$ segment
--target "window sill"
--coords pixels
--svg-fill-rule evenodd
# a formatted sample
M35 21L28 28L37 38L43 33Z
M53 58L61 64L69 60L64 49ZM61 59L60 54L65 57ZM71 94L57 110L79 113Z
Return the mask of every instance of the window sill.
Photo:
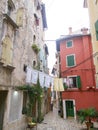
M79 88L68 88L64 91L73 91L71 92L75 91L79 91Z
M0 65L3 65L4 64L0 58Z
M4 14L4 20L5 20L11 24L14 28L18 28L18 26L8 14L6 14L8 13Z
M65 66L68 68L73 68L77 65L72 65L74 66Z
M15 67L10 64L6 65L4 63L3 67L13 71L15 68Z

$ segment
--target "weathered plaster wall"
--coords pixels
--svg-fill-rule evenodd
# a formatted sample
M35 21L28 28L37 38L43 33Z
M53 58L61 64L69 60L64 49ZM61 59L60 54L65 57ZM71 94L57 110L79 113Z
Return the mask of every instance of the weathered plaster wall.
M26 127L26 123L25 116L24 116L21 114L19 119L11 122L9 122L9 118L8 120L10 110L11 98L11 92L14 86L19 86L26 83L25 82L26 74L23 69L24 68L24 64L32 66L33 64L33 60L38 61L39 56L35 54L31 47L34 41L34 34L36 37L36 41L35 41L39 46L39 47L43 48L44 43L43 40L43 34L42 20L41 11L36 9L34 6L34 1L32 0L13 0L13 2L15 6L15 8L11 14L11 16L10 16L15 23L15 24L19 26L19 28L14 28L10 23L6 22L3 21L3 13L7 13L7 0L1 0L0 3L0 90L2 90L7 89L8 91L8 96L7 94L5 113L3 126L3 130L24 130ZM8 49L7 51L11 49L12 53L13 54L9 53L10 52L4 54L3 57L8 59L8 62L3 64L1 64L2 53L3 43L7 43L5 45L6 47L9 43L10 45L10 49L6 48ZM5 66L4 68L4 64L8 64L10 58L9 57L9 56L12 56L12 63L9 63L16 69L12 70L10 69ZM39 26L36 26L34 15L34 13L36 13L39 19ZM19 108L22 109L22 107Z

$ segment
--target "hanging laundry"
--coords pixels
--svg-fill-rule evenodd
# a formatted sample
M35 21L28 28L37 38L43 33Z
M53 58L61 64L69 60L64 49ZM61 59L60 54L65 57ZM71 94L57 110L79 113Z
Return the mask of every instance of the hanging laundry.
M48 88L50 87L51 79L49 75L45 75L45 82L44 86Z
M54 78L52 76L51 78L51 91L53 91L54 82Z
M66 79L66 84L69 88L70 86L70 81L68 76Z
M63 78L63 83L66 83L67 79L68 78Z
M39 72L39 79L40 85L43 89L44 85L45 80L44 82L45 79L45 76L43 72Z
M63 78L63 85L65 90L68 88L67 83L67 78Z
M69 78L70 87L72 88L73 86L73 79L71 78Z
M32 72L31 83L36 84L37 84L38 76L38 71L37 71L33 69L32 68Z
M31 83L31 79L32 71L31 67L27 66L26 71L27 71L26 76L26 83Z
M58 82L59 78L54 78L54 90L57 91L59 90L59 86Z
M54 79L51 75L50 78L50 82L52 87L54 84Z
M58 83L59 89L59 91L64 91L63 80L62 78L59 78L59 83L58 81L59 85Z

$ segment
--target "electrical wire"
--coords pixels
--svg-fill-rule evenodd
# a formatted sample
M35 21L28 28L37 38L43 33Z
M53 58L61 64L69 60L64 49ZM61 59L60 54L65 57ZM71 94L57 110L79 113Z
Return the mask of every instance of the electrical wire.
M89 57L75 66L66 70L60 73L65 73L74 68L75 68L80 65L86 62L93 57L96 57L94 56L98 55L98 52L96 52Z

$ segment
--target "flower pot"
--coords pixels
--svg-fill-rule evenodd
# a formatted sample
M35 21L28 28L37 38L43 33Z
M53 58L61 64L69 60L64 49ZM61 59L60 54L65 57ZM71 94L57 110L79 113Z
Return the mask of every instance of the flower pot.
M32 117L27 117L27 121L28 123L32 122Z
M86 126L87 126L87 130L90 130L90 128L93 128L93 122L85 122Z

